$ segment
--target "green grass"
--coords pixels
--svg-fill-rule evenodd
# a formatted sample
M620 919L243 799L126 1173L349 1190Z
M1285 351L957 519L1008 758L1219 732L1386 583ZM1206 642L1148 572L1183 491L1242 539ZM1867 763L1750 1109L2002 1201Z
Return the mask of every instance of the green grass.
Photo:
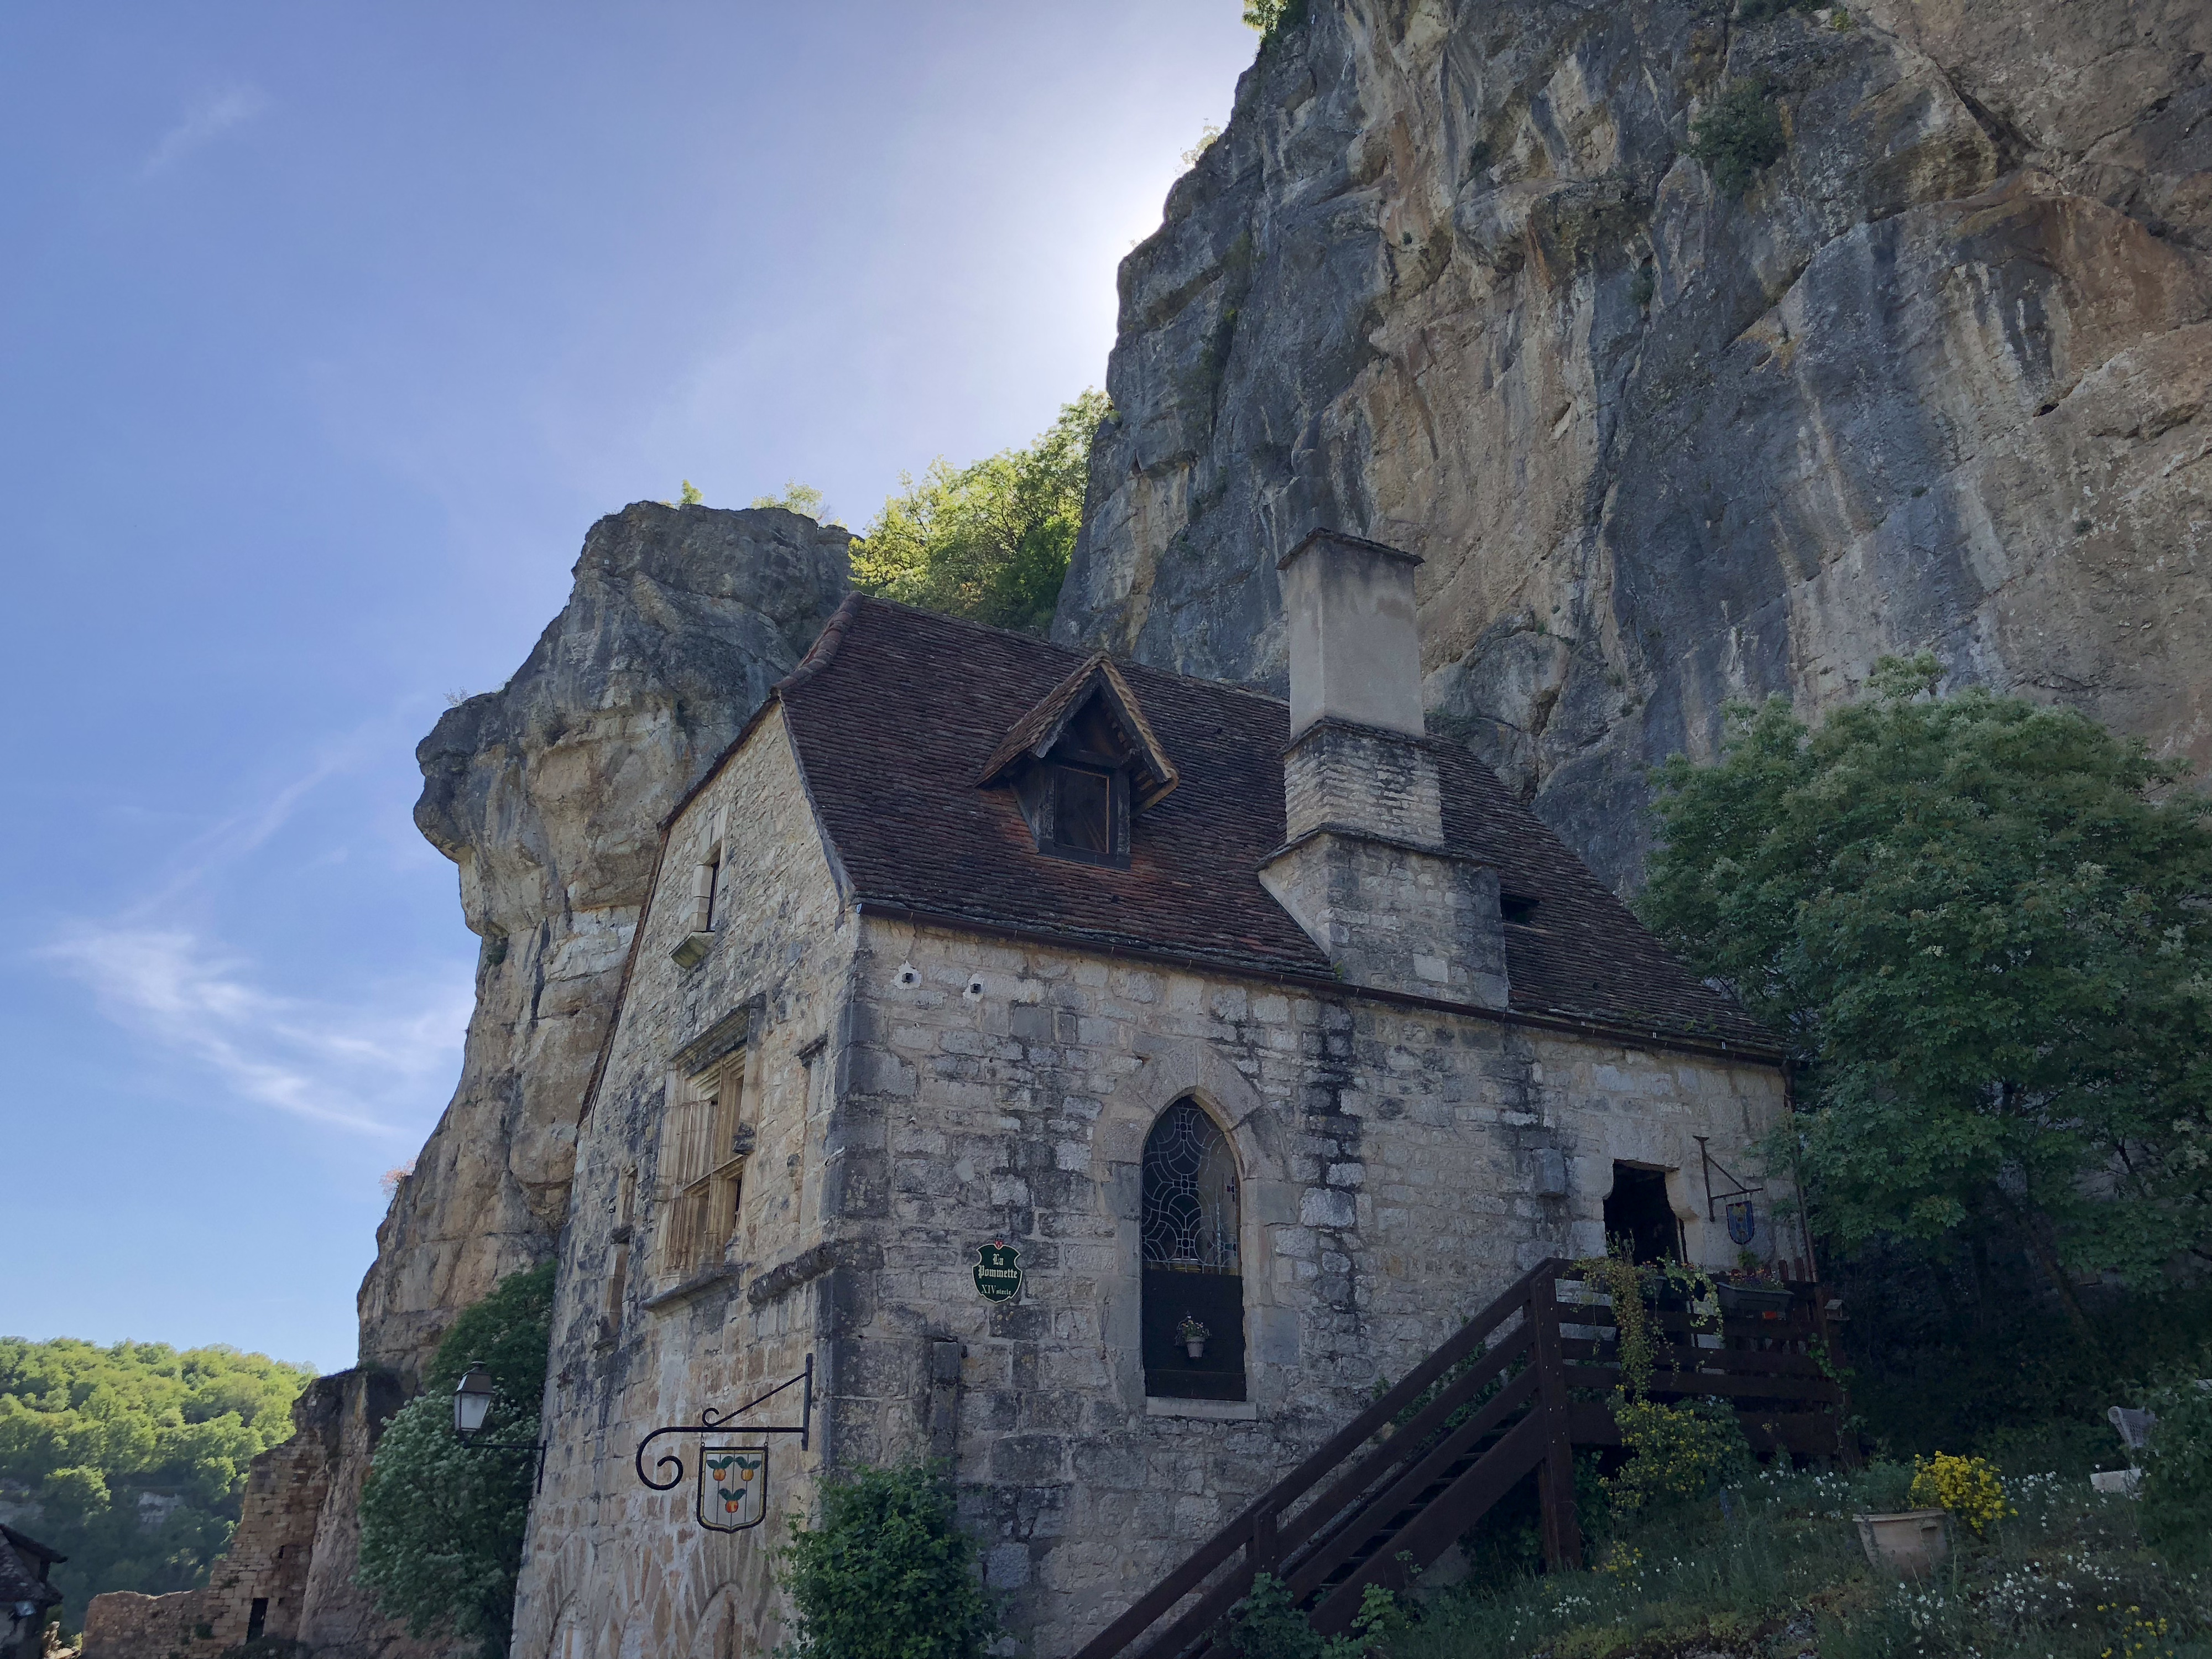
M1859 1474L1763 1472L1723 1507L1711 1501L1623 1528L1589 1571L1456 1588L1429 1595L1419 1623L1389 1643L1388 1659L1665 1659L1692 1653L1855 1659L1974 1655L1978 1659L2212 1659L2212 1577L2171 1571L2140 1542L2131 1501L2100 1496L2081 1477L2033 1476L2005 1483L2018 1513L1980 1541L1960 1531L1950 1564L1936 1581L1908 1585L1873 1573L1863 1559L1849 1516L1899 1472L1880 1468Z

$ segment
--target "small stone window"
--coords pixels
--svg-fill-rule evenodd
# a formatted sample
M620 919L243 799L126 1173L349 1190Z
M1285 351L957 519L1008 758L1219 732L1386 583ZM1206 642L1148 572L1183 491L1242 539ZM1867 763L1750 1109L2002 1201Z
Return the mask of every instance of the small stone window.
M668 1194L661 1241L663 1270L685 1275L718 1262L735 1230L742 1203L744 1170L753 1133L741 1121L744 1048L739 1048L682 1086L682 1097L666 1121L662 1152L662 1190Z

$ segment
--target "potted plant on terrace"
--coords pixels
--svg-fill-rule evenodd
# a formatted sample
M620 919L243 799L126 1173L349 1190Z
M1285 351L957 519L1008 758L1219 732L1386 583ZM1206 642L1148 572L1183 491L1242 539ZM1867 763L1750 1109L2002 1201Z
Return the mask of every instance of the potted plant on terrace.
M1746 1250L1740 1254L1737 1266L1720 1274L1717 1285L1722 1312L1730 1316L1778 1318L1788 1314L1795 1301L1795 1294L1784 1282L1778 1269Z
M1177 1326L1177 1334L1185 1347L1188 1357L1194 1360L1202 1358L1206 1342L1210 1334L1208 1328L1194 1316L1187 1314Z

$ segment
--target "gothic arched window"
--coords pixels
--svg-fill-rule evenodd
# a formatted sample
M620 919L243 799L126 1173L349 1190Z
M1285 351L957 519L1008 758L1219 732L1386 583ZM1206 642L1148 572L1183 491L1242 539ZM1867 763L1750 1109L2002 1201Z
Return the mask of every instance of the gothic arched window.
M1198 1103L1184 1098L1164 1110L1146 1139L1141 1167L1142 1340L1147 1394L1159 1396L1240 1400L1246 1397L1241 1265L1239 1182L1234 1154L1222 1130Z

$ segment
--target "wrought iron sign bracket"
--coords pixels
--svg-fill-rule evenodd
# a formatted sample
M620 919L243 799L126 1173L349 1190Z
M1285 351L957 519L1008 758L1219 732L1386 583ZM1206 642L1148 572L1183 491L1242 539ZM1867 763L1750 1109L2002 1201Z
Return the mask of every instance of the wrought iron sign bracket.
M810 1449L815 1358L810 1352L801 1372L726 1413L702 1407L698 1422L663 1425L650 1431L639 1442L634 1463L639 1479L647 1488L657 1492L672 1491L684 1482L688 1471L682 1449L671 1449L656 1455L648 1472L647 1455L653 1443L665 1437L743 1437L796 1435L800 1450ZM742 1421L746 1416L793 1388L800 1389L800 1412L798 1424L757 1424ZM716 1530L741 1530L742 1527L725 1527L706 1521L702 1507L702 1522ZM757 1498L765 1505L765 1462L759 1469L763 1488ZM709 1448L694 1447L693 1455L703 1458ZM655 1478L665 1471L666 1479Z
M1719 1200L1763 1194L1763 1185L1746 1183L1711 1155L1706 1135L1693 1136L1699 1146L1702 1170L1708 1205L1708 1221L1718 1221ZM1713 1183L1716 1172L1730 1186L1725 1190L1717 1191Z

